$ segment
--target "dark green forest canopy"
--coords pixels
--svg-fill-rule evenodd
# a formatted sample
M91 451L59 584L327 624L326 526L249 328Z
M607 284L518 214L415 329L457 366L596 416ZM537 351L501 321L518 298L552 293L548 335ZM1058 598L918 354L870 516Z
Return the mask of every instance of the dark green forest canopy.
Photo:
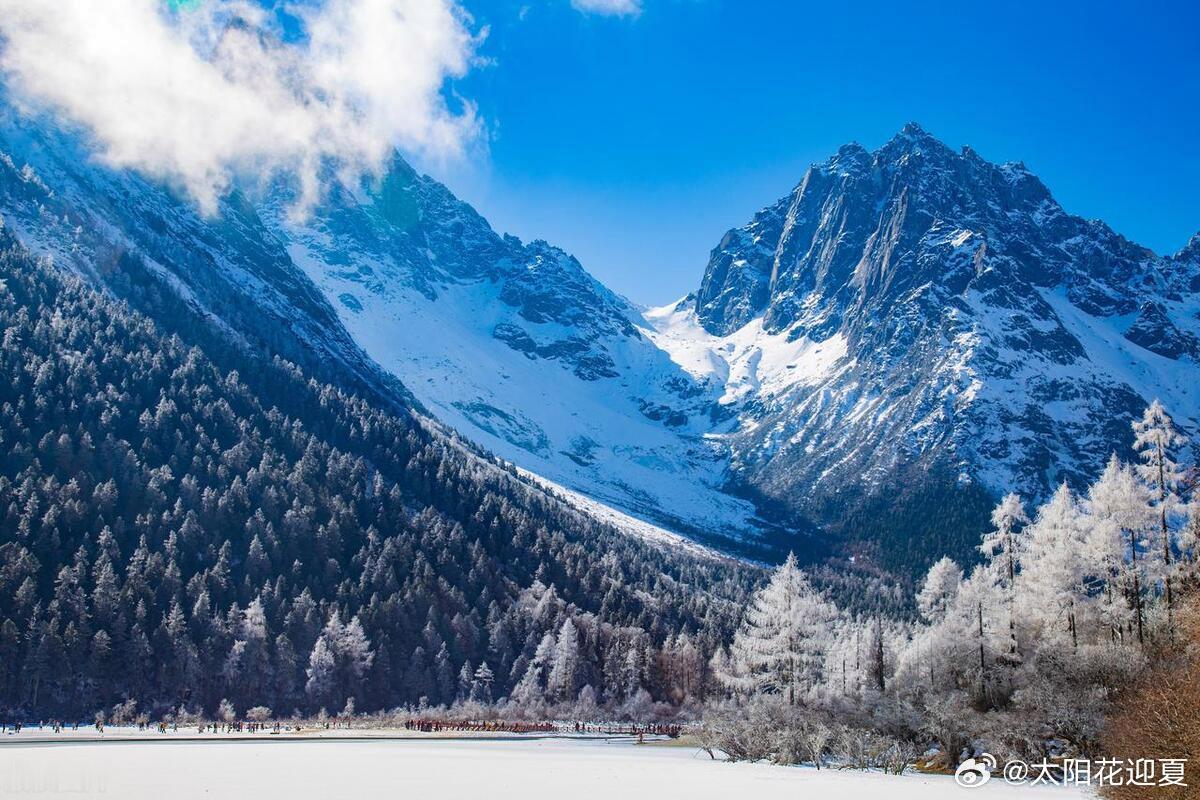
M462 692L458 677L487 662L499 698L521 677L541 638L572 618L579 629L587 683L613 701L642 688L663 699L678 694L656 655L685 633L703 654L728 637L759 570L729 561L668 552L588 518L416 416L319 381L294 363L227 344L195 313L167 291L138 287L137 307L158 304L153 320L114 297L27 255L0 230L0 714L83 714L132 698L144 709L213 709L221 698L277 710L339 708L352 696L359 710L451 701ZM321 682L311 680L314 647L323 639L329 667Z

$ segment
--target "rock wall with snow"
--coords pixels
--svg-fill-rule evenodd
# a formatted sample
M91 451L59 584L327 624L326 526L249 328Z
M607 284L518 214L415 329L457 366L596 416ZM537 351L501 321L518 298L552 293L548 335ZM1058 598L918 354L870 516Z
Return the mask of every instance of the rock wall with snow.
M850 144L808 171L795 190L719 240L696 292L667 308L643 309L609 291L568 254L546 243L499 235L474 209L397 157L385 174L347 186L332 175L323 202L298 221L286 186L231 194L208 220L158 186L92 162L73 137L0 108L0 215L30 248L89 269L135 256L230 330L231 340L261 332L287 357L337 360L371 390L409 402L532 473L647 520L717 543L791 534L815 522L863 539L913 539L930 553L966 545L977 533L988 498L1011 488L1041 498L1059 481L1093 477L1110 451L1127 452L1130 418L1158 396L1187 429L1200 422L1200 234L1174 257L1160 257L1096 222L1070 216L1022 164L990 164L969 148L956 152L912 124L875 152ZM936 520L916 530L896 522L913 516Z
M1186 427L1200 421L1200 236L1174 257L1160 257L1114 233L1106 224L1066 214L1044 185L1021 164L992 165L968 147L956 152L911 124L875 153L850 144L825 163L813 166L793 192L724 236L712 255L698 293L657 316L658 341L695 375L744 387L721 398L739 422L725 438L738 479L795 507L875 492L892 484L896 474L927 475L996 493L1012 489L1042 498L1061 480L1079 482L1097 473L1110 451L1129 452L1131 417L1158 396ZM737 362L753 362L753 378L738 377ZM715 359L696 353L698 340ZM759 342L748 356L741 342Z

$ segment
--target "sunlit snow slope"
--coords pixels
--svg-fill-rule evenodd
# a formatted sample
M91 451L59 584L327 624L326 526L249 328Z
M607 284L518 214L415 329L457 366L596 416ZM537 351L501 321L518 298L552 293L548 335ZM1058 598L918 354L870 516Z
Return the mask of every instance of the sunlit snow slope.
M1096 472L1110 452L1128 453L1130 418L1158 396L1186 429L1196 432L1200 415L1200 235L1175 256L1160 257L1095 222L1068 215L1023 164L992 165L968 148L955 152L914 125L874 152L852 144L808 171L794 191L723 236L695 293L668 307L644 310L604 288L570 255L546 243L498 235L470 206L396 157L384 174L348 186L331 177L322 203L298 220L287 188L232 193L214 218L204 218L164 187L93 162L77 140L48 124L20 117L0 99L0 219L33 250L117 281L138 281L130 260L155 273L238 340L260 335L287 358L337 361L360 387L410 403L531 473L633 516L717 545L768 540L792 546L811 520L866 540L891 541L883 555L916 550L920 561L975 541L992 497L1010 489L1042 497L1061 479L1081 483Z
M398 158L384 178L351 188L336 188L314 215L298 223L289 218L290 196L279 192L265 213L293 259L333 303L345 328L380 365L397 375L430 412L482 445L534 473L634 513L705 538L754 539L761 531L752 505L723 491L729 478L723 444L709 439L714 386L697 382L646 336L640 311L599 284L569 255L543 242L525 243L495 234L484 219L433 180L416 174Z

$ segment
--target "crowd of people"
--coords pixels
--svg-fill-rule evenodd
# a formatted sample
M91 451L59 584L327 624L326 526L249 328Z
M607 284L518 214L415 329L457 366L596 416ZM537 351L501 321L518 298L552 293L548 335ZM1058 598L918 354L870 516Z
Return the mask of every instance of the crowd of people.
M270 723L259 721L229 721L225 722L203 722L198 725L198 732L202 734L207 733L259 733L265 731L269 731L275 735L285 730L293 730L297 731L301 729L299 725L287 724L277 721ZM160 729L164 733L166 723L162 723Z
M512 720L450 720L434 718L416 717L404 721L403 727L405 731L422 733L467 732L533 734L565 733L632 736L665 736L676 739L682 732L682 725L661 723L647 724L631 724L576 722L567 724L543 721L535 722ZM231 721L205 721L196 723L197 734L279 733L300 731L304 728L297 722ZM163 720L154 722L139 718L134 724L140 734L154 730L161 734L179 731L179 722ZM35 723L39 731L47 727L57 734L69 727L76 732L80 728L80 722L68 723L55 720ZM336 718L313 723L310 727L329 729L354 727L352 718ZM0 734L18 734L26 724L21 722L0 720ZM105 720L97 719L92 725L98 733L105 733Z
M405 721L405 730L425 733L448 732L540 733L556 732L557 728L553 723L545 722L502 721L498 720L486 721L460 720L451 721L428 718L416 718Z

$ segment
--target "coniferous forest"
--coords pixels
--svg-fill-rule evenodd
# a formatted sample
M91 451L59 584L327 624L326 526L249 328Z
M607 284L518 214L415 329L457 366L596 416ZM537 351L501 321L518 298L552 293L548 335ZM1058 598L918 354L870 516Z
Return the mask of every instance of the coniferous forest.
M6 238L0 258L0 454L0 708L16 716L84 715L132 700L144 711L212 713L223 699L241 709L266 705L282 715L351 706L361 711L509 695L528 674L537 677L569 620L571 673L556 676L558 696L574 698L585 685L606 701L680 697L704 674L704 658L737 623L741 602L758 571L732 562L666 553L587 518L412 414L389 412L317 380L278 357L268 360L206 335L207 353L110 296L31 258ZM688 677L664 653L694 662Z

